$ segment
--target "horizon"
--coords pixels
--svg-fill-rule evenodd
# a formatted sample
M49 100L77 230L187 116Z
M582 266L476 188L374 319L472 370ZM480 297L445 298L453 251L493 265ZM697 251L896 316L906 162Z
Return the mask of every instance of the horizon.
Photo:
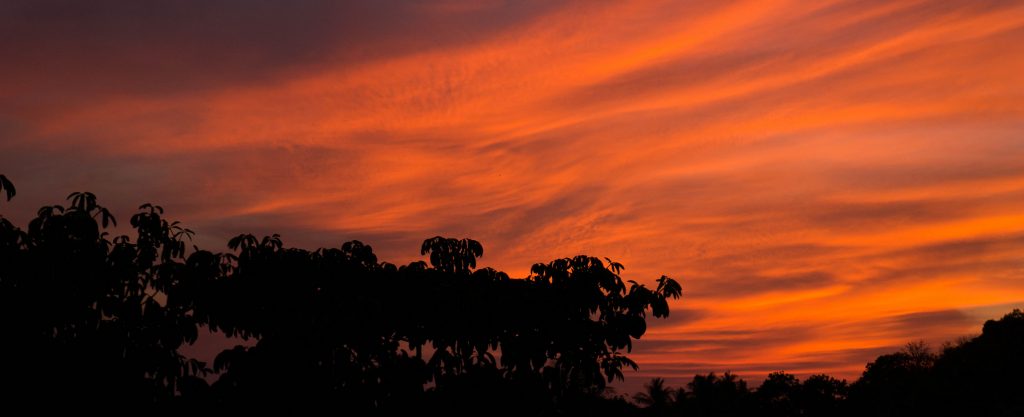
M401 264L420 259L419 242L434 235L476 239L485 246L481 263L523 278L532 264L583 253L624 263L623 276L649 285L662 274L677 279L684 289L667 320L651 319L649 329L630 355L642 368L625 376L630 393L652 377L664 377L676 388L696 373L732 371L751 382L776 369L802 376L819 372L853 381L873 358L920 339L933 345L980 333L980 325L1024 304L1024 54L1014 53L1024 41L1024 4L962 1L788 3L784 2L461 2L303 3L302 7L274 2L224 1L201 5L115 1L99 6L11 1L0 6L0 170L18 186L18 198L1 204L4 216L22 227L42 205L61 204L68 192L92 191L124 227L140 203L158 204L198 234L197 246L220 253L231 236L281 234L286 245L312 249L357 239L371 245L381 260Z

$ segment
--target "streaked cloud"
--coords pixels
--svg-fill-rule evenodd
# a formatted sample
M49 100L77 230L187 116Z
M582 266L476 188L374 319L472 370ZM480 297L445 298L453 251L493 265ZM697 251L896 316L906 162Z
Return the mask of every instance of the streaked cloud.
M856 376L871 357L918 338L936 342L977 331L998 306L1007 310L1024 302L1024 56L1024 4L1003 1L805 2L774 1L714 2L282 2L221 1L187 5L179 2L5 2L0 7L0 168L19 185L19 197L3 207L5 215L25 223L37 207L81 188L94 191L124 219L141 202L157 202L201 234L201 245L215 249L234 233L282 233L286 243L307 247L332 246L349 239L365 240L392 263L418 259L418 241L437 234L474 237L485 244L483 263L523 276L532 263L580 253L607 256L626 265L627 276L647 283L664 273L681 279L685 298L673 307L681 314L655 324L636 350L644 376L730 370L752 377L774 369Z

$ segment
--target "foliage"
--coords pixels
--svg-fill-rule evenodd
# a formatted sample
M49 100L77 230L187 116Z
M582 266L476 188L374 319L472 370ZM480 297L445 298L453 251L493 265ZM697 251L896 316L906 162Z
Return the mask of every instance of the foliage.
M652 410L661 410L668 409L673 401L674 392L671 387L666 386L664 378L653 378L650 382L644 385L645 391L635 394L633 398L635 402Z
M42 207L24 231L0 216L0 321L6 337L0 351L4 357L5 403L39 405L58 399L84 409L255 409L270 406L316 409L331 407L359 414L427 413L512 415L861 416L1024 416L1024 313L1018 310L984 324L982 334L932 352L922 343L910 343L901 351L877 357L853 384L818 373L803 381L785 372L771 373L755 391L733 373L697 375L685 388L671 389L663 378L653 379L633 400L644 408L607 394L607 385L638 365L626 356L647 329L648 312L656 318L669 316L669 300L681 296L679 283L663 275L653 289L621 278L622 264L583 255L534 265L528 277L519 280L490 268L476 268L484 247L474 240L437 237L425 240L420 251L430 259L399 266L379 261L370 246L356 240L314 251L286 247L280 236L240 235L228 241L229 253L215 253L190 245L194 232L164 217L164 208L146 203L128 221L135 235L109 236L118 221L90 192L69 194L67 204ZM222 351L210 365L181 355L181 347L197 343L203 331L247 340L249 344ZM9 199L16 195L14 185L0 174L0 187Z
M267 405L338 406L358 412L421 411L430 407L470 410L503 401L508 412L547 413L584 398L599 399L606 384L638 366L625 355L645 332L647 315L668 316L668 299L681 296L676 281L662 276L654 289L620 278L621 264L584 255L535 265L526 279L513 279L498 270L475 267L484 247L474 240L436 237L424 241L422 252L430 261L399 266L379 261L370 246L358 241L313 251L286 247L279 236L240 235L227 242L231 252L215 253L187 245L195 233L165 218L163 207L144 203L129 220L135 236L110 237L106 230L118 223L92 193L72 193L67 207L57 205L41 208L25 232L5 220L0 221L0 307L7 338L3 354L14 363L7 377L20 381L12 399L68 397L83 405L115 404L172 407L224 406L253 408ZM224 350L211 365L182 356L178 349L197 340L201 329L251 341L249 345ZM3 189L13 196L13 186L2 177Z
M129 404L169 401L187 384L198 381L209 372L205 365L178 353L179 346L196 342L200 323L193 313L196 307L194 297L180 295L185 285L181 272L186 268L183 250L164 250L183 247L186 236L155 214L148 222L135 225L140 238L132 244L126 235L111 239L100 229L117 223L109 211L98 204L92 193L72 193L68 208L58 205L41 208L25 233L6 220L0 221L0 315L7 340L3 348L9 364L5 376L15 383L11 398L60 395L88 404L115 402Z
M12 182L4 175L0 175L0 190L5 191L7 201L9 201L16 195L16 190Z
M811 375L802 383L796 376L782 372L771 372L756 390L748 390L746 382L728 373L720 377L714 373L696 375L686 388L676 391L675 399L665 404L666 393L671 392L662 378L654 378L634 400L643 408L640 414L652 416L807 416L1019 416L1024 415L1024 378L1024 312L1015 310L1001 319L986 321L981 336L964 339L953 345L947 345L940 353L934 353L922 342L910 343L897 352L880 356L868 365L860 378L852 384L821 374Z

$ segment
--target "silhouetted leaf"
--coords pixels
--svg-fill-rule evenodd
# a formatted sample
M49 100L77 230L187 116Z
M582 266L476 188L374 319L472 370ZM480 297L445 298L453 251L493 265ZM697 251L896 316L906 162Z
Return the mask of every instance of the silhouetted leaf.
M7 201L10 201L16 194L16 190L12 182L4 175L0 175L0 190L3 190L6 194Z

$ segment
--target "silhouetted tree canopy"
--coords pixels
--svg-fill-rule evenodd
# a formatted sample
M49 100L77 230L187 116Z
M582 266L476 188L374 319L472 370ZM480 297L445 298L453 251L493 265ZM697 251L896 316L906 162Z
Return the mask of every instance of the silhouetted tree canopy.
M135 236L110 236L105 230L117 221L92 193L72 193L67 206L43 206L24 232L5 219L0 220L0 308L7 342L3 346L11 398L27 402L61 397L83 406L238 407L254 409L265 406L331 407L360 413L419 412L433 408L464 412L491 412L499 403L504 414L548 414L589 398L599 398L606 384L638 366L625 355L646 331L648 313L660 318L669 315L667 299L681 296L680 285L663 275L654 289L620 278L621 264L584 255L535 265L526 279L513 279L496 269L475 267L484 247L476 240L435 237L424 241L421 251L430 261L399 266L379 261L369 245L354 240L333 248L311 251L285 246L280 236L239 235L228 242L229 253L214 253L189 244L194 232L166 218L162 207L145 203L129 220ZM211 364L184 357L179 348L197 341L200 331L213 331L252 342L221 352ZM2 177L0 184L12 197L14 187Z
M989 416L1024 416L1024 316L1023 312L1015 310L999 320L990 320L985 323L981 336L946 345L939 354L931 353L922 343L910 344L900 352L882 356L868 366L862 377L851 387L850 398L852 409L857 412L868 412L883 416L908 415L924 415L957 416L966 415Z
M665 414L672 404L674 400L675 392L671 387L666 386L664 378L653 378L650 382L644 385L645 391L634 395L634 401L640 405L645 406L651 413Z
M810 376L804 381L800 390L799 404L803 416L824 417L842 415L842 401L847 398L849 386L846 380L840 380L824 374L816 374Z
M750 394L746 382L729 372L719 376L712 372L707 375L696 375L688 385L688 391L678 397L683 399L686 411L690 414L705 416L734 416L749 415Z
M484 247L474 240L436 237L425 240L420 251L430 259L399 266L379 261L370 246L356 240L316 251L286 247L280 236L240 235L228 241L229 253L215 253L190 245L194 232L166 218L162 207L144 203L128 222L134 237L109 235L117 220L90 192L69 194L66 205L43 206L24 231L0 216L0 323L4 332L2 400L6 406L55 404L95 410L250 410L279 406L366 414L427 413L511 415L786 416L1024 416L1024 314L1019 310L985 323L980 336L962 340L934 353L921 342L876 358L853 384L818 373L803 381L785 372L771 372L755 391L733 373L696 375L684 388L672 389L662 377L653 379L631 401L610 394L605 385L638 366L626 356L647 328L647 316L668 317L668 299L681 296L679 283L662 275L653 289L621 278L622 264L583 255L534 265L528 277L518 280L491 268L476 268ZM181 355L181 348L196 343L203 331L248 341L219 353L211 364ZM0 187L9 199L15 195L14 184L0 174Z
M760 406L759 415L768 416L788 416L800 414L798 411L801 399L801 385L799 380L793 375L781 372L771 372L756 391L757 401Z
M923 342L910 343L898 352L880 356L868 365L860 378L852 384L821 374L810 375L803 383L796 376L782 372L771 372L756 390L749 390L745 381L729 373L719 376L714 373L695 375L685 389L677 390L671 398L665 379L655 378L633 399L641 406L640 415L655 416L846 416L1024 416L1024 312L1015 310L1001 319L985 322L982 335L945 346L941 352L933 354Z

